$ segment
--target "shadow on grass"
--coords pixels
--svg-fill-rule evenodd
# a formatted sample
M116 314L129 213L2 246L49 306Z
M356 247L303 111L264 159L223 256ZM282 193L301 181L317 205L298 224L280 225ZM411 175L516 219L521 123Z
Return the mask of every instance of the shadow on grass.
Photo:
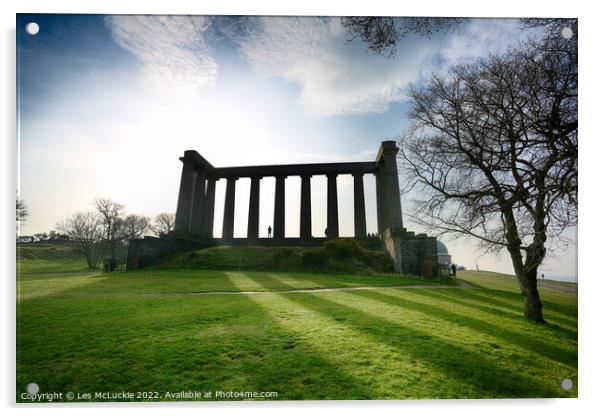
M487 354L476 354L433 334L411 328L400 323L396 323L356 308L328 300L323 296L307 293L299 294L283 293L285 298L305 308L335 319L370 336L378 342L384 343L403 351L439 372L445 374L461 383L469 383L477 389L480 397L559 397L559 391L540 385L537 381L518 372L510 371L502 366ZM406 305L406 300L396 299L394 303L389 297L372 291L354 292L350 296L368 298L376 302L392 304L398 307L417 310L424 313L423 305L413 302ZM568 361L573 359L557 351L555 355ZM462 324L468 326L481 323L473 320L467 323L457 319ZM429 313L439 320L443 317ZM485 327L488 332L495 328ZM432 396L437 397L435 390Z
M510 301L519 302L522 306L523 302L523 296L519 293L515 293L505 290L488 288L488 287L471 282L468 283L477 288L482 289L486 293L490 293ZM566 315L574 315L575 311L574 307L559 304L548 300L544 298L542 302L544 306L544 314L546 308ZM495 304L507 307L508 303L501 301L496 301Z
M475 294L475 291L459 289L461 291L441 291L421 292L421 295L427 296L449 302L455 303L467 308L501 317L512 319L524 319L522 313L522 303L516 307L510 304L506 304L502 307L487 306L487 304L496 304L495 300L482 294L488 294L485 290ZM567 337L571 339L577 340L576 321L569 318L561 317L556 314L550 320L556 323L550 322L547 327L563 333ZM561 323L567 326L567 327L556 324ZM490 296L496 296L493 292ZM476 305L474 302L480 302ZM576 328L574 330L569 328Z
M370 387L334 366L330 360L306 345L302 348L286 349L290 342L298 340L299 334L280 325L269 316L264 309L247 297L217 296L213 298L145 296L85 298L92 289L89 284L85 289L72 289L72 296L60 297L55 295L24 302L19 306L17 341L17 397L32 380L41 385L40 393L51 391L216 391L275 391L279 393L278 399L368 399L376 396ZM124 278L124 291L129 290ZM231 290L238 289L230 281ZM230 283L225 276L224 286Z
M509 371L501 366L492 358L483 354L476 354L452 343L446 342L444 338L378 317L348 306L339 304L314 295L296 296L290 294L285 296L292 301L323 314L333 316L356 316L345 320L345 324L372 336L379 342L383 342L402 350L434 369L461 383L471 383L483 397L558 397L558 391L545 388L539 385L534 379L526 377L519 373ZM354 293L353 296L370 296L374 293ZM438 392L431 392L435 397Z
M504 301L507 297L502 297L500 301L487 296L500 296L500 290L483 289L479 291L468 289L451 289L449 290L423 290L414 293L462 305L462 306L490 314L523 320L522 313L522 295L513 296L515 302ZM430 314L437 317L448 316L447 321L480 330L488 329L491 335L499 335L500 331L511 338L515 333L467 316L452 313L442 309L431 309L431 311L438 312L442 315ZM261 275L261 282L267 288L274 287L292 289L296 289L276 275L272 274ZM563 357L568 359L567 364L572 361L576 364L577 356L575 352L571 358L565 356L566 351L552 346L549 358L556 359ZM577 332L554 324L549 324L548 328L561 332L571 339L577 339ZM555 315L553 319L570 327L575 327L575 321ZM524 341L528 341L528 345L533 348L538 348L538 340L533 339L529 341L525 339L515 339L517 345L522 345ZM302 281L312 284L316 287L320 287L320 284L309 277L303 276ZM466 298L483 304L477 305L466 301ZM428 309L422 308L419 312L427 313ZM486 306L489 303L500 307ZM397 305L406 307L405 299L403 305ZM250 277L256 276L246 273ZM484 328L477 328L482 324ZM557 313L565 313L554 310ZM466 321L461 320L466 317Z
M502 340L506 342L535 352L555 361L571 366L577 367L577 351L568 351L546 342L540 338L528 336L505 328L499 325L494 325L479 319L453 312L448 309L440 308L431 304L425 304L413 301L406 298L401 298L380 293L372 292L368 293L354 293L354 295L372 299L387 304L413 310L422 314L429 315L437 319L441 319L454 324L466 327ZM414 291L414 295L426 298L440 299L437 295L425 290L421 290L420 292ZM525 321L525 324L532 325L537 325L529 323Z

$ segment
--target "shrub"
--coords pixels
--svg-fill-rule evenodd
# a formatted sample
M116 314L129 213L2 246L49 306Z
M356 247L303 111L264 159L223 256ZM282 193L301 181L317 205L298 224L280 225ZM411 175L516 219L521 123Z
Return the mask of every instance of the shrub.
M337 259L342 259L357 258L361 256L362 252L362 248L356 240L348 238L339 238L341 239L330 240L324 243L324 247L327 253L328 253L333 257Z
M394 271L394 265L393 260L389 254L385 251L371 250L364 250L361 260L364 263L373 270L377 272L386 273Z
M284 248L275 252L272 257L272 262L275 264L280 264L282 263L293 255L293 250Z
M307 251L303 252L302 256L302 260L303 264L311 266L324 266L328 259L328 253L322 249Z

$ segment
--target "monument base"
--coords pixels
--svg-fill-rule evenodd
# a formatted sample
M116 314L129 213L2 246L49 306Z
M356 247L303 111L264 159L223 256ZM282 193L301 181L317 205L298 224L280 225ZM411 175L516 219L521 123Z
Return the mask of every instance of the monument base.
M189 233L173 231L160 237L147 236L142 239L129 240L126 271L131 271L146 267L156 263L163 257L179 253L215 246L253 246L276 247L320 247L329 239L323 237L301 238L208 238ZM361 245L368 249L383 249L382 242L367 238L358 240Z
M381 234L381 238L387 250L393 259L394 263L395 271L405 275L419 276L428 279L439 278L439 269L436 238L427 236L426 234L417 234L407 231L404 227L396 230L387 229Z

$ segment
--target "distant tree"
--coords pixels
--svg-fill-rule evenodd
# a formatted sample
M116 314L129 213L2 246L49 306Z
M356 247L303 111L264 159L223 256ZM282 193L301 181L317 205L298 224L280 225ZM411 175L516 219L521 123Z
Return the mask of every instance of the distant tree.
M433 74L426 83L411 87L409 94L411 128L400 139L402 173L413 196L414 220L431 230L477 238L486 251L506 250L510 255L524 301L524 317L535 322L545 322L537 286L537 271L546 255L546 242L577 222L577 38L564 39L549 23L543 39L520 44L503 55L483 58L472 64L457 66L444 74Z
M33 235L35 240L40 241L44 241L48 239L48 234L45 232L41 232L43 233L36 233Z
M94 203L96 210L100 217L103 233L104 246L106 247L108 254L108 259L105 259L106 267L106 271L113 271L116 266L116 250L121 238L119 234L120 227L124 212L125 207L121 204L113 201L107 198L97 198Z
M28 207L27 206L23 200L17 196L16 201L16 215L17 229L19 229L21 225L25 223L27 218L29 215Z
M93 212L77 212L57 224L57 228L64 237L62 238L69 241L72 246L84 254L88 267L92 269L97 267L100 255L101 245L103 238L103 230L102 223L97 213Z
M157 215L154 220L153 225L153 231L158 235L167 234L174 229L175 223L175 214L169 213L164 212Z

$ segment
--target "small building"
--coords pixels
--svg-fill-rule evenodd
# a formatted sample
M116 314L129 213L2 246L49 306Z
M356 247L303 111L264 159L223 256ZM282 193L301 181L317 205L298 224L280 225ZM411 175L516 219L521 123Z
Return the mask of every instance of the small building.
M447 247L441 240L437 240L437 251L438 263L441 270L448 269L452 263L452 259Z

